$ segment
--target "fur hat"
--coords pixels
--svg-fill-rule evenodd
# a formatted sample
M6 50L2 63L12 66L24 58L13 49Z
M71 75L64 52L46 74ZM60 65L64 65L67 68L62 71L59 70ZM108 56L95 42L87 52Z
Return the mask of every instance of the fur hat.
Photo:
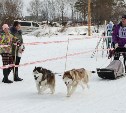
M3 27L3 31L5 28L9 28L8 24L3 24L2 29Z

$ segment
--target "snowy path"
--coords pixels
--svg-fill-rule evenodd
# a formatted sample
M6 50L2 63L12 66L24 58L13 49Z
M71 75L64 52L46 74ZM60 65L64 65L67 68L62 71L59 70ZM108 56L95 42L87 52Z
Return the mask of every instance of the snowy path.
M20 67L19 74L24 80L21 82L15 82L12 84L4 84L0 82L0 113L126 113L126 77L116 80L103 80L98 77L97 74L93 74L90 79L90 88L83 91L80 86L79 86L74 94L69 98L66 97L66 89L65 85L62 80L62 77L56 75L56 92L52 96L48 90L44 95L38 95L37 92L34 80L32 75L32 71L35 66L42 66L51 70L55 72L63 72L65 67L65 59L59 60L48 62L22 67ZM58 44L37 45L31 46L26 46L26 49L21 61L21 64L34 61L61 56L64 56L66 53L66 47L67 43L60 43ZM109 64L110 60L107 60L107 57L104 55L103 59L101 56L101 52L98 52L97 61L95 57L90 59L91 53L83 54L75 56L69 57L68 58L67 66L67 70L74 68L78 68L83 67L89 70L94 70L98 67L105 66ZM95 48L96 44L99 39L83 39L85 40L71 41L69 45L69 53L83 52L84 51L92 50ZM37 38L30 36L24 36L24 41L27 42L49 41L60 40L67 40L67 38L63 37L41 38ZM1 78L0 76L0 81L2 80L2 69L0 72ZM12 72L9 77L12 81ZM0 65L2 65L1 61Z

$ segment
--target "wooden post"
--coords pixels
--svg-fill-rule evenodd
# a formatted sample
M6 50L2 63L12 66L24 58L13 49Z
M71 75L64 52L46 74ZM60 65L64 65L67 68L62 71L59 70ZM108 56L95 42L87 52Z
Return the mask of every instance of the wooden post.
M91 36L91 9L90 4L91 6L91 0L88 0L88 36Z
M107 21L105 19L104 27L104 31L106 35L104 36L107 36L106 29Z

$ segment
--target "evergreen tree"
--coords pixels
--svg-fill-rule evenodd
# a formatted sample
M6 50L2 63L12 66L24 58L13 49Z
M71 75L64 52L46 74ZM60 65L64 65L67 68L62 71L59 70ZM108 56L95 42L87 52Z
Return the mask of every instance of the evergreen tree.
M91 19L93 23L98 24L104 24L105 19L106 20L109 21L115 18L119 18L122 14L124 14L126 9L126 5L124 0L91 0ZM77 11L81 12L83 14L84 20L87 20L88 14L88 0L77 0L76 4L75 2L75 7Z

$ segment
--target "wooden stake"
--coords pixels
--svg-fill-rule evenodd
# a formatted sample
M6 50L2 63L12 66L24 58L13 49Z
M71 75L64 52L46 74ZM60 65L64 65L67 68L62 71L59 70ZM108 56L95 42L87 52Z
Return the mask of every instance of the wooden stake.
M88 0L88 36L91 36L91 10L90 3L91 5L91 0Z

